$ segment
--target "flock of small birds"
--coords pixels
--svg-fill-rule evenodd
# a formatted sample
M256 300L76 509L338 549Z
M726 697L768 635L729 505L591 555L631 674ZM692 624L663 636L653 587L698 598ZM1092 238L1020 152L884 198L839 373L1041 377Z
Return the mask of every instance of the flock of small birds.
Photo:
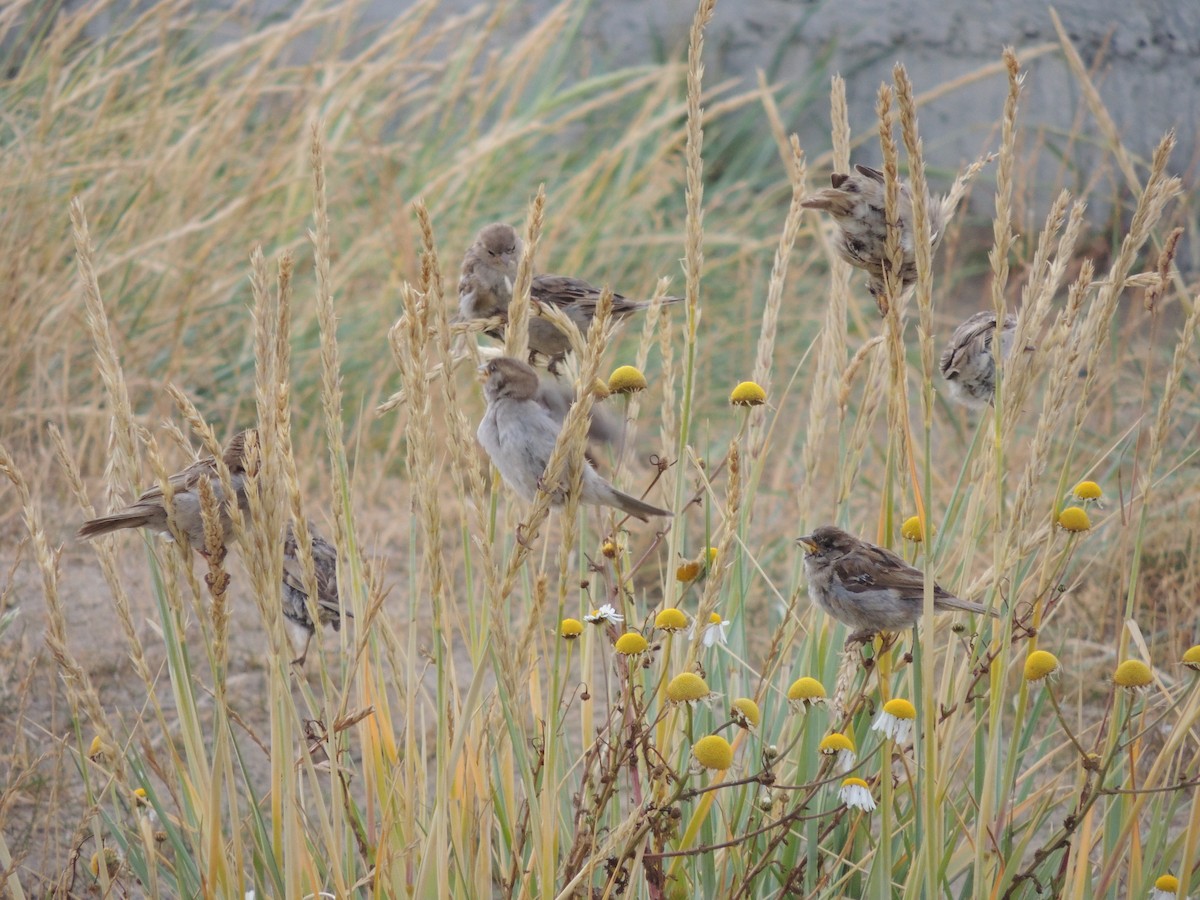
M567 335L549 319L536 315L541 306L555 306L584 334L594 318L601 290L572 276L535 274L531 286L532 314L528 321L529 362L504 356L492 359L480 368L487 408L476 434L478 441L508 486L528 502L543 487L542 478L575 395L555 379L542 379L533 365L541 356L551 377L573 347ZM897 555L828 524L796 540L803 547L810 598L829 615L854 629L847 642L866 641L878 632L895 632L915 625L923 607L924 574ZM834 248L849 265L867 272L869 292L878 299L886 292L888 224L883 173L860 164L852 174L833 173L830 186L801 201L804 207L830 213L838 227ZM524 244L513 227L500 222L483 227L463 257L459 287L459 311L461 320L499 319L501 323L484 333L501 341ZM956 329L939 363L952 399L975 408L988 406L995 392L995 313L985 311L974 314ZM210 455L171 476L176 526L197 552L206 553L198 483L207 479L219 505L226 544L235 536L215 459ZM303 665L315 629L295 536L290 524L285 538L281 604L298 665ZM170 537L163 491L155 486L120 511L84 522L78 536L84 540L127 528L146 528ZM611 508L643 521L673 513L616 489L594 469L588 458L579 499L582 503ZM310 530L316 574L318 620L338 630L343 614L337 589L337 548ZM901 184L896 225L903 257L897 279L902 290L916 282L911 188ZM222 454L240 510L247 514L245 451L247 431L236 434ZM934 609L996 615L995 611L934 586ZM588 439L612 443L621 428L604 409L594 409ZM929 203L931 251L936 249L952 210L947 199ZM621 320L652 305L613 293L613 317ZM1008 315L1001 330L1000 355L1011 353L1017 319ZM549 498L555 507L565 503L565 489L556 487ZM683 298L668 295L657 302L673 305Z

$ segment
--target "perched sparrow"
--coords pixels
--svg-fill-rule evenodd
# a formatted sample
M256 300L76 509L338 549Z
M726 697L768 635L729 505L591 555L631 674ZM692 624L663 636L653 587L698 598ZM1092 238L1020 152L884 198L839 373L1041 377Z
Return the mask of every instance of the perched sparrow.
M458 288L460 313L464 319L483 319L505 315L511 300L523 243L511 226L501 223L494 223L484 227L464 255Z
M309 643L316 630L309 613L303 568L293 527L289 523L284 544L282 592L282 608L289 639L298 656L292 662L302 666L306 658ZM343 613L337 587L337 548L310 529L317 590L316 605L320 624L331 624L335 631L341 630L341 615L352 616L348 610Z
M583 280L564 275L536 274L532 280L531 295L534 302L556 307L569 317L582 334L586 335L594 316L602 291ZM529 320L529 345L532 350L550 358L552 363L563 358L572 349L568 337L547 319L535 317ZM620 294L613 293L612 318L620 320L649 307L652 302L631 300ZM666 296L660 301L664 304L672 304L683 301L681 296Z
M834 526L822 526L809 535L796 539L806 549L805 564L810 596L815 603L836 619L856 629L847 642L864 642L880 631L896 631L914 626L923 609L924 574L887 549L865 542ZM934 606L938 611L954 610L997 615L980 604L960 599L934 585Z
M459 308L462 319L474 319L506 316L512 293L523 243L513 228L501 222L483 227L464 257L459 285ZM586 335L602 291L585 281L568 276L537 274L532 278L531 297L534 302L558 308ZM528 344L530 351L549 358L551 372L571 349L569 338L547 319L534 315L529 320ZM614 292L612 314L618 320L649 307L650 301L634 301ZM682 298L669 295L661 300L664 305L679 302ZM503 327L488 332L489 336L502 340Z
M996 316L994 312L982 311L974 314L964 321L955 331L941 358L940 369L947 382L950 396L960 403L973 408L982 408L991 402L995 391L996 375L992 345L996 327ZM1006 315L1001 335L1001 356L1006 359L1011 351L1017 323L1016 316Z
M881 171L857 164L855 174L835 173L831 175L832 186L802 200L802 207L829 212L833 216L840 228L835 244L836 251L849 265L865 270L869 275L869 291L877 298L884 293L887 229L884 176ZM901 182L896 226L900 228L900 245L903 255L903 264L899 276L902 290L915 283L914 235L912 230L913 204L909 186ZM936 250L942 236L947 215L943 201L929 201L927 205L930 224L932 250Z
M561 426L536 399L539 385L538 373L524 362L507 357L498 357L481 367L480 372L486 378L484 391L488 406L477 432L478 440L508 485L527 501L534 498L556 442ZM671 516L671 512L653 506L614 488L589 466L584 465L581 501L586 504L608 506L644 521L650 516ZM554 493L553 501L556 506L563 504L565 491L560 489Z
M208 455L168 478L174 490L174 503L177 527L186 535L192 548L205 555L205 541L199 487L200 479L207 479L221 508L221 520L226 544L232 539L232 522L224 505L224 496L214 457ZM121 529L146 527L171 539L162 490L157 486L146 491L132 504L114 513L86 521L78 531L79 539L89 539ZM229 470L239 507L244 513L249 509L245 490L244 445L247 432L243 431L232 437L223 454L223 459Z

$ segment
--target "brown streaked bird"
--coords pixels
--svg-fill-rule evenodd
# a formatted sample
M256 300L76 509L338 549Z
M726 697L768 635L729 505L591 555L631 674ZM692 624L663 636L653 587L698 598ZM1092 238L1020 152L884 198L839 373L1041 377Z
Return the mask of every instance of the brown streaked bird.
M192 548L206 556L199 484L202 479L208 479L220 508L224 542L228 544L232 538L232 521L227 510L215 458L207 455L167 479L174 490L174 503L177 527L186 535ZM89 520L82 525L78 532L79 539L89 539L123 529L146 528L171 538L161 486L156 486L147 490L131 504L111 514ZM250 431L241 431L232 438L221 455L229 471L239 507L245 514L248 510L248 502L245 491L246 474L244 464L245 440Z
M505 315L511 301L523 244L515 229L505 223L492 223L482 228L464 255L458 288L460 313L463 319L483 319Z
M459 285L459 309L461 317L466 320L506 316L524 244L513 227L502 223L493 223L483 228L464 256ZM531 286L531 298L535 303L555 307L566 315L585 336L594 317L602 291L584 280L569 276L546 274L534 274ZM548 319L539 317L533 309L529 321L528 344L530 351L548 358L552 373L571 349L570 338ZM613 293L612 317L619 320L649 307L652 302L631 300L620 294ZM493 338L503 339L504 333L502 326L487 332ZM661 301L665 305L679 302L684 298L666 295Z
M868 273L870 293L877 298L883 296L886 259L887 221L885 207L884 173L866 166L856 164L854 173L832 173L830 186L800 201L803 207L828 212L840 227L833 245L839 256L849 264ZM904 259L899 274L901 291L916 282L913 226L913 202L909 185L901 181L896 224L900 230L900 246ZM945 200L928 200L927 206L930 223L931 251L937 250L948 216Z
M285 539L283 560L282 609L289 640L297 655L292 664L303 666L316 628L309 613L308 598L303 567L293 526L289 523ZM310 526L317 592L316 607L320 625L332 625L335 632L340 630L342 616L353 617L350 612L342 609L337 584L337 554L336 547L312 530Z
M940 369L947 383L949 395L956 401L971 408L982 408L991 403L995 394L996 376L993 341L996 330L996 314L992 311L980 311L967 318L955 331L941 357ZM1017 323L1016 316L1009 314L1005 318L1001 334L1001 358L1007 359L1012 349ZM1026 351L1032 351L1034 346L1026 346Z
M477 432L478 440L507 484L526 501L533 501L562 427L536 399L540 381L536 371L524 362L508 357L498 357L479 368L485 380L484 391L488 406ZM586 504L612 507L645 522L650 516L670 517L672 513L624 493L613 487L589 465L584 465L581 501ZM559 489L552 494L553 506L561 506L565 500L565 490Z
M846 643L865 642L881 631L895 632L913 626L921 616L924 600L924 574L891 551L860 539L834 526L826 525L796 540L806 549L805 562L810 598L831 616L855 629ZM974 602L960 599L934 584L934 608L939 611L955 610L997 616L997 612Z

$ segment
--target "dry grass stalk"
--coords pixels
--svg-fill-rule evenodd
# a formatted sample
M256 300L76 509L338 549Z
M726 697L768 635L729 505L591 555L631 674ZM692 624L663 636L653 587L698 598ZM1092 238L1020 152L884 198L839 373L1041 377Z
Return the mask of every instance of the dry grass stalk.
M94 252L82 201L76 197L71 204L71 217L79 278L83 289L88 323L96 353L98 370L107 392L112 412L107 458L115 478L105 478L106 483L112 488L118 483L134 497L138 488L138 467L135 449L135 425L127 388L101 295L94 262ZM120 496L114 495L109 498L109 507L115 506Z
M793 135L790 142L791 157L789 167L792 195L772 267L755 360L753 379L770 395L772 366L779 316L790 257L805 212L800 203L806 193L806 168L798 137ZM756 460L763 454L765 441L766 407L761 407L752 413L749 446L751 459Z
M506 356L524 360L528 350L528 317L532 314L530 294L534 270L534 261L542 230L546 196L544 185L540 186L530 206L526 227L523 251L518 266L516 281L512 288L512 297L508 308L504 350Z
M847 340L847 313L850 303L851 267L834 252L826 231L822 230L823 245L830 269L828 303L817 345L816 364L802 455L802 460L805 477L798 495L799 510L811 509L811 494L816 474L824 470L830 409L839 380L848 385L852 379L853 362L846 368ZM831 126L834 171L849 171L850 129L844 79L835 75L831 81ZM819 221L817 211L811 211L809 219ZM845 403L839 400L838 405L844 414Z

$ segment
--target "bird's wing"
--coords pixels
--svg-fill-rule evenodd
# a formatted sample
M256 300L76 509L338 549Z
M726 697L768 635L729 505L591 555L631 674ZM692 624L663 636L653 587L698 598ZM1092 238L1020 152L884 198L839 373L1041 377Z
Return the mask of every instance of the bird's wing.
M885 183L885 177L882 171L863 165L859 164L854 166L858 173L881 184Z
M313 555L319 604L337 608L338 595L336 575L336 548L323 538L316 534L311 534ZM284 583L301 592L306 593L304 570L299 555L297 543L293 534L289 530L283 560L283 579Z
M990 350L995 328L994 314L983 310L968 318L956 330L942 357L941 366L943 374L958 370L964 357L980 349L984 351Z
M168 481L171 485L174 493L185 491L195 491L201 477L207 477L215 482L217 477L215 457L207 456L196 461L179 472L169 476ZM163 498L163 492L160 485L155 485L142 493L132 505L136 506L147 505L161 505ZM219 491L219 486L214 488Z
M540 274L534 276L531 287L531 296L533 300L558 307L566 312L571 307L594 310L601 295L601 290L584 280L564 275ZM613 292L613 312L618 315L638 309L643 305L637 301L632 301L619 293Z
M846 590L851 593L890 589L897 590L903 600L920 600L924 590L924 573L906 563L901 557L880 546L849 553L834 564L834 570ZM935 599L948 598L953 596L935 584Z
M536 274L533 279L531 287L531 295L533 299L543 303L563 307L570 305L583 304L594 307L600 297L600 290L587 282L570 276L543 274Z

